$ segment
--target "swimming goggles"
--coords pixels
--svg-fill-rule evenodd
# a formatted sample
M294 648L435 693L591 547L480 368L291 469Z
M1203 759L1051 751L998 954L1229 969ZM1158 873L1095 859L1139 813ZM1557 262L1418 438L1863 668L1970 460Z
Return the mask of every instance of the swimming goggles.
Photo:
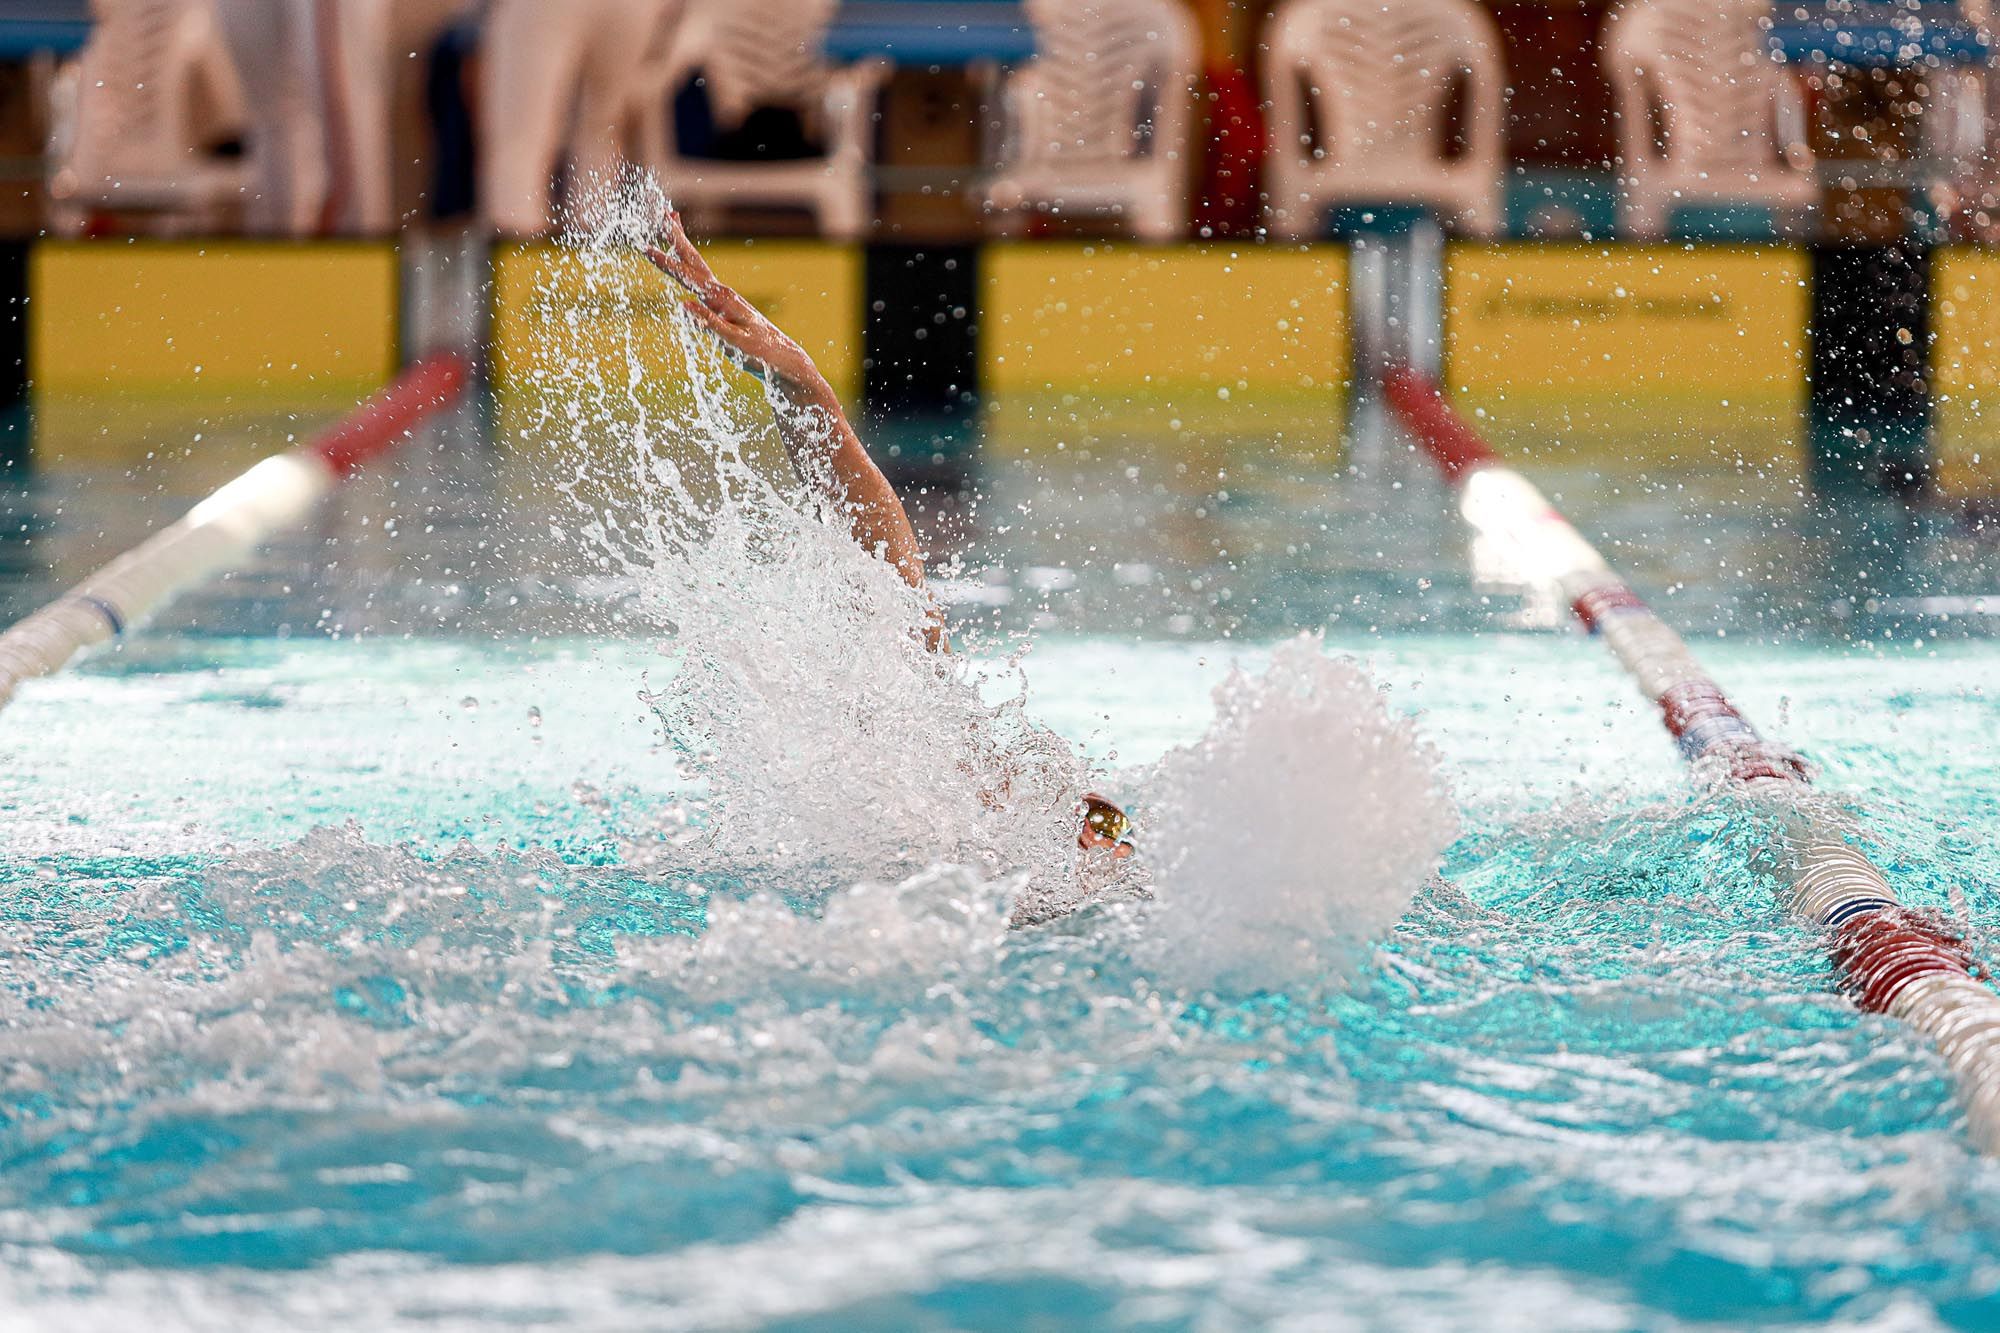
M1085 829L1106 844L1121 844L1128 847L1134 846L1129 835L1132 827L1132 822L1125 812L1113 803L1094 793L1085 793L1082 797Z

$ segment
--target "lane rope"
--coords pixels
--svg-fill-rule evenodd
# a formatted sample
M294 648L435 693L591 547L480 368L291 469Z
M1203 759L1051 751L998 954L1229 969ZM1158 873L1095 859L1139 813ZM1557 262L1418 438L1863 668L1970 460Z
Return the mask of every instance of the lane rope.
M468 379L466 359L448 351L415 361L397 380L311 442L260 462L207 497L185 515L0 634L0 709L11 702L23 682L59 671L80 652L128 632L186 588L245 560L252 550L276 532L303 520L316 502L363 465L399 445L421 420L454 400Z
M1384 396L1393 414L1426 450L1457 493L1460 513L1482 538L1511 553L1520 568L1555 586L1583 627L1602 640L1660 714L1697 782L1743 794L1779 817L1779 845L1773 849L1782 903L1795 918L1820 932L1843 989L1864 1010L1896 1017L1933 1041L1954 1076L1974 1140L1985 1153L2000 1153L2000 995L1973 976L1973 961L1964 941L1938 921L1900 903L1880 868L1855 845L1858 831L1843 812L1812 790L1810 769L1796 754L1761 736L1687 647L1530 481L1510 467L1448 402L1432 378L1399 366L1383 375Z

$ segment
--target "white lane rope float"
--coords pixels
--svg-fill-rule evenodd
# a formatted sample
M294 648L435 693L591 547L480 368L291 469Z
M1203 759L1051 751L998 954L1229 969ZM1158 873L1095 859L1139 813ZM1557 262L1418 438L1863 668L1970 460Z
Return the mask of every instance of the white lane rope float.
M317 501L369 461L395 447L421 419L455 399L466 381L468 364L456 353L440 353L415 361L397 380L311 442L263 460L210 495L181 518L106 565L61 596L0 633L0 709L12 701L22 682L57 672L83 650L124 635L184 589L240 562L275 532L302 521Z
M1774 860L1782 901L1794 917L1819 931L1844 989L1863 1010L1894 1016L1931 1040L1954 1076L1974 1140L1985 1153L2000 1153L2000 995L1976 978L1968 948L1942 924L1899 903L1883 873L1856 844L1854 826L1830 800L1812 792L1810 771L1795 754L1761 737L1686 646L1530 482L1501 459L1446 400L1433 379L1399 366L1383 376L1384 396L1394 414L1430 455L1457 494L1461 515L1481 537L1513 555L1523 570L1554 585L1580 622L1604 642L1648 699L1655 703L1697 780L1746 796L1779 818Z

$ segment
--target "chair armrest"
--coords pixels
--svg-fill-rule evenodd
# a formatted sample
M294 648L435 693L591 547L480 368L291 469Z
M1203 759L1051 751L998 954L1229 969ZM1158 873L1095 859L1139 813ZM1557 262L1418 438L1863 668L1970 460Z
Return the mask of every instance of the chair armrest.
M1312 111L1302 84L1297 41L1289 34L1293 22L1288 9L1281 9L1268 26L1267 53L1259 72L1261 96L1265 106L1265 159L1276 181L1285 181L1312 164L1312 151L1305 141ZM1319 146L1329 158L1335 153L1331 142L1323 141ZM1323 133L1329 141L1332 127L1322 126Z
M829 156L857 155L866 160L873 152L873 138L869 131L877 96L894 69L889 61L879 57L870 57L836 69L828 78L823 102L827 123Z
M1794 171L1811 172L1814 162L1809 140L1808 112L1805 98L1797 80L1787 72L1779 71L1775 78L1774 135L1780 156Z
M1002 127L995 166L1003 169L1019 165L1029 157L1024 148L1031 138L1032 127L1038 123L1043 80L1036 63L1032 60L1007 75L1002 84L1000 98Z

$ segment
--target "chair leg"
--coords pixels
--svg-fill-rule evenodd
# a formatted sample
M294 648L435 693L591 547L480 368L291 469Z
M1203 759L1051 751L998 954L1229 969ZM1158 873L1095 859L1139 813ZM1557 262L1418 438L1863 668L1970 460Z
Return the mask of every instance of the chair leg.
M1308 239L1314 229L1312 223L1322 212L1321 207L1305 202L1295 202L1271 209L1269 225L1273 237L1288 241L1302 241Z
M1641 189L1628 196L1621 220L1628 239L1648 241L1658 240L1666 234L1667 202L1659 193Z
M613 207L627 158L626 145L632 134L634 102L650 23L645 6L627 3L604 14L584 51L581 91L573 117L572 166L566 207L573 220L584 226L598 226Z
M690 230L697 234L719 233L726 230L726 203L718 203L715 195L683 185L676 194L672 178L666 181L670 199Z
M1142 241L1160 243L1181 239L1186 233L1185 210L1167 190L1144 189L1127 209L1134 235Z
M855 178L840 176L826 182L819 191L816 202L816 212L821 229L829 238L845 241L859 240L865 235L868 222L868 183L865 177Z
M1023 210L989 205L985 211L987 234L998 239L1017 239L1027 232L1027 217Z
M257 234L303 236L317 231L330 179L322 138L326 110L313 8L302 0L253 4L248 0L238 0L219 9L225 37L243 76L248 112L251 149L247 167L248 188L244 209L246 229Z

